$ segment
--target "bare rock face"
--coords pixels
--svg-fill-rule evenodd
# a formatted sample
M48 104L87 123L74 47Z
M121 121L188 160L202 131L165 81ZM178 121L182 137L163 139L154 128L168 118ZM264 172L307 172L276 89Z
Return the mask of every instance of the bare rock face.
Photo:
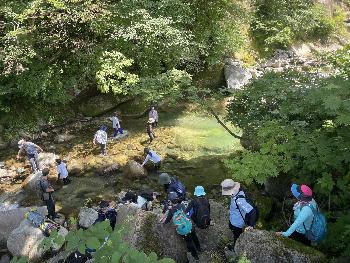
M128 161L124 169L124 172L126 176L133 178L141 177L145 177L147 176L147 172L145 168L140 164L137 162L133 160L129 161Z
M35 207L21 207L23 208L18 208L9 210L1 211L0 222L0 246L7 246L5 245L6 243L8 238L12 231L18 227L24 219L25 218L25 214ZM37 211L43 215L47 215L47 211L46 207L42 206L44 207L39 207L38 206Z
M39 181L42 175L42 172L40 171L29 175L25 180L23 183L23 185L27 193L28 194L32 196L36 196L39 198L40 195L42 190L40 188Z
M320 252L310 247L305 246L293 240L282 237L278 237L275 233L262 230L253 230L251 231L247 231L242 234L237 241L235 248L235 252L240 256L246 253L246 257L253 263L269 262L270 263L301 263L326 262L325 256Z
M38 158L39 158L39 162L40 170L41 170L46 167L55 167L56 163L55 160L59 158L59 156L53 153L41 152L43 153L39 153Z
M27 257L30 262L42 262L41 258L42 258L46 251L39 246L45 237L41 229L35 227L27 220L23 220L20 225L16 229L12 231L7 241L7 247L11 254L15 256L22 257ZM60 235L64 236L68 234L68 232L65 228L61 227L58 232ZM53 251L57 251L61 248L57 246L53 248Z
M249 81L252 77L252 76L251 72L246 69L242 66L241 62L237 61L235 61L232 59L225 59L224 73L227 86L228 89L239 89L249 82Z
M178 263L187 262L193 260L192 256L188 254L185 241L176 232L175 226L171 222L167 224L161 224L159 221L162 215L160 209L155 209L152 211L146 211L127 205L121 205L118 211L117 224L126 223L130 226L128 233L125 240L142 251L155 251L157 254L172 258ZM228 227L228 210L220 204L210 200L211 208L211 217L215 225L205 229L200 229L196 228L196 232L200 242L202 250L208 255L213 251L225 240L232 238L232 234ZM200 256L202 260L205 258L205 254ZM211 261L200 261L203 262L209 262ZM210 259L209 255L208 260Z
M79 226L84 227L82 228L87 228L94 224L98 217L98 212L91 208L83 207L80 209L79 216Z

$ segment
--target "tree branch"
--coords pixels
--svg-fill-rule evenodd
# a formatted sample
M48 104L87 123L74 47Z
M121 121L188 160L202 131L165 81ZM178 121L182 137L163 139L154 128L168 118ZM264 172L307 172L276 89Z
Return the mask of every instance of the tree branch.
M208 111L212 114L220 125L232 136L237 139L242 139L242 137L236 134L228 128L226 124L222 121L221 120L220 118L211 107L208 107Z

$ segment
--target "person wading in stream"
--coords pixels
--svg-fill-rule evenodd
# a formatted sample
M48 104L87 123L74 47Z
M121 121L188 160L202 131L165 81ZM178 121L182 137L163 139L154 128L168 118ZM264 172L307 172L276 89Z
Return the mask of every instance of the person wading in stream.
M144 154L146 154L146 157L142 164L143 167L149 160L153 163L155 172L158 173L158 171L160 167L161 163L161 159L159 155L154 151L153 151L148 148L144 148Z
M149 114L149 119L154 119L154 123L153 121L152 125L154 128L158 126L158 113L154 106L153 105L150 109Z
M153 125L155 121L153 118L150 118L147 123L146 128L147 133L149 137L149 143L151 143L155 138L156 137L153 129Z
M325 237L326 231L326 221L324 216L320 212L318 206L316 202L313 198L313 193L310 187L306 185L301 185L293 184L291 188L292 195L299 201L294 204L293 211L294 209L294 221L287 231L283 232L277 232L277 234L285 237L289 237L293 239L306 245L311 245L311 241L317 242L321 241Z
M244 192L241 188L239 182L235 182L231 179L226 179L221 183L222 189L222 195L231 197L230 206L230 210L229 227L234 235L234 239L233 244L228 247L228 248L233 251L236 241L243 231L245 226L245 230L251 230L256 223L258 216L258 211L256 207L252 202L248 201Z
M107 135L106 130L107 132L107 127L103 125L100 128L96 133L94 137L93 142L95 145L98 144L99 144L101 151L101 155L107 155Z
M42 175L39 182L39 185L42 192L42 199L47 208L48 212L48 218L52 220L54 220L56 217L55 206L54 200L52 194L54 191L53 187L49 184L48 179L47 177L49 173L49 169L48 168L44 168L42 171Z
M18 143L19 150L17 154L16 158L19 159L21 154L24 153L26 153L31 165L32 170L33 172L37 172L39 169L38 151L43 152L43 149L37 145L31 142L21 139Z
M121 127L120 121L118 117L118 113L116 112L115 112L113 117L108 118L112 121L113 132L114 130L113 134L113 138L116 139L117 139L117 137L118 133L123 134L123 129Z

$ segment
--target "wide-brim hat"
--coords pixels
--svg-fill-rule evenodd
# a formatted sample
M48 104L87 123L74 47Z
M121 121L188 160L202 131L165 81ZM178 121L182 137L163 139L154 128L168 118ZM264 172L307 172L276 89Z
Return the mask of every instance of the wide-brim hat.
M153 118L149 118L148 123L154 123L155 121L155 119Z
M194 195L198 197L206 195L205 190L204 192L204 187L202 186L196 186L195 188Z
M313 197L313 193L310 187L306 185L303 184L303 185L292 184L291 189L291 193L292 191L293 196L299 200L307 202L311 201Z
M160 184L164 184L162 185L169 184L171 182L171 178L170 178L169 174L165 173L161 173L159 176L159 180L158 180Z
M231 179L226 179L221 183L222 191L222 195L229 195L227 196L236 195L239 191L240 187L240 183L236 182Z

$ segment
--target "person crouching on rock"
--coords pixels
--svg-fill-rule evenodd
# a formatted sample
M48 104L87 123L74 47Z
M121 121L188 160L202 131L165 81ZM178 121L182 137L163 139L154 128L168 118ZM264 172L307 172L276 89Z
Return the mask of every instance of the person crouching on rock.
M113 231L114 231L116 223L117 212L116 211L114 202L105 201L101 201L99 205L98 216L98 217L95 223L98 222L102 222L106 220L108 220L110 221L110 225Z
M94 137L93 143L96 145L97 144L99 144L101 151L101 155L107 155L107 146L106 148L107 142L107 135L106 130L107 132L107 127L103 125L102 125L98 131L96 133Z
M55 204L52 194L54 191L53 187L49 184L48 179L49 170L48 168L44 168L42 171L42 175L39 181L40 188L42 192L42 199L47 208L48 212L48 218L52 220L56 219Z
M43 149L37 145L31 142L21 139L18 143L19 150L17 154L16 158L19 159L21 154L23 153L27 154L28 160L30 161L31 167L33 172L37 172L39 169L38 151L43 152Z
M68 171L66 165L67 164L60 159L56 159L57 169L58 176L58 180L62 180L64 185L66 185L70 183L71 182L68 176Z
M247 224L246 230L252 230L257 220L257 208L252 204L247 201L246 196L244 192L241 188L239 182L235 182L231 179L226 179L221 183L222 189L222 195L226 196L230 196L231 200L230 205L230 210L229 227L234 235L234 239L233 244L229 246L229 250L233 250L237 239L243 233L243 229Z
M288 230L284 232L277 232L276 234L286 237L289 237L306 245L311 245L311 241L306 237L307 231L310 230L314 223L315 216L319 213L319 209L317 204L313 197L313 193L311 189L306 185L302 185L292 184L291 189L292 194L299 202L295 203L293 208L294 212L294 223L290 226ZM321 229L318 229L324 237L326 230L325 220L321 225Z
M152 118L149 118L149 119L146 126L146 130L149 137L149 143L151 143L155 138L156 137L153 129L153 125L155 122L156 121Z
M170 200L171 204L168 209L167 214L160 219L160 222L166 224L172 220L174 225L176 226L176 230L179 235L186 241L187 249L196 260L199 260L198 253L202 251L200 245L198 238L196 234L195 229L192 224L190 218L188 218L185 212L185 208L178 196L175 192L170 192L168 195L168 200Z
M158 171L160 167L161 163L161 159L159 155L154 151L153 151L148 148L144 148L144 154L146 154L146 157L143 163L142 164L143 167L149 160L153 163L155 172L158 173Z

